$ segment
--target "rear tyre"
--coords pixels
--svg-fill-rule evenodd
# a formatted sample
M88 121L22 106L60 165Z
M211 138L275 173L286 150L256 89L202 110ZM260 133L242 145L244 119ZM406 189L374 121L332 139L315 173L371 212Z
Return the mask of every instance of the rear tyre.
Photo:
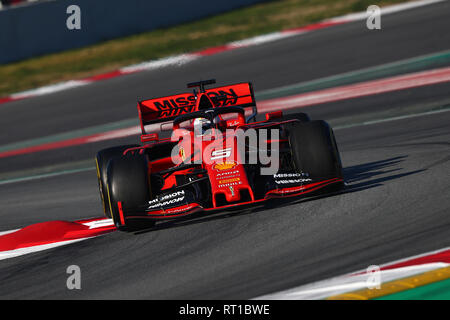
M304 113L293 113L291 114L283 115L283 120L292 120L296 119L300 121L301 122L307 122L311 121L311 120L308 114Z
M147 218L143 208L148 204L151 198L151 191L147 160L146 156L138 154L136 155L128 155L114 158L110 160L107 169L107 187L108 201L112 218L116 227L120 230L125 231L131 231L154 226L155 222ZM132 212L133 219L128 219L127 213ZM118 201L122 203L122 210L119 209ZM138 216L142 216L141 220Z
M297 172L308 173L311 178L324 180L334 178L343 178L341 161L334 134L330 126L324 120L318 120L304 123L298 123L289 128L289 141L291 149L292 160L292 164Z
M107 169L107 165L110 159L114 157L121 156L125 150L130 148L139 147L138 145L125 145L121 146L118 146L105 149L102 150L97 153L95 158L97 171L98 184L101 201L104 213L107 218L111 218L111 214L108 202L107 191L107 175L106 173Z

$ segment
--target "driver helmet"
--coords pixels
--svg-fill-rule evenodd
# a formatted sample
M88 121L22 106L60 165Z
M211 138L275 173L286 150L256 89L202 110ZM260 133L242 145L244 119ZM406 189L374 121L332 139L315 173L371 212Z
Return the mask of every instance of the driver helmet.
M207 130L211 128L212 126L212 125L211 121L205 118L195 118L193 123L194 127L194 132L196 136L203 136Z

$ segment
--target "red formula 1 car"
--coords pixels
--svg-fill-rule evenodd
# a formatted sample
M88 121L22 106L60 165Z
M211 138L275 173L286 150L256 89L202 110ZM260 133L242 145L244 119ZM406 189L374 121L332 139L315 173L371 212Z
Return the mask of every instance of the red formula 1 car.
M157 220L172 219L196 212L206 212L255 204L274 198L297 196L308 196L340 189L344 185L341 161L332 129L324 120L311 121L305 113L283 115L281 111L266 113L264 121L256 121L257 110L251 83L241 83L206 89L205 86L215 84L215 79L188 84L188 88L195 88L192 93L184 93L171 96L140 101L138 107L142 133L141 137L142 145L125 145L102 150L96 154L97 171L100 193L105 215L112 218L119 230L133 230L154 225ZM161 138L163 133L171 133L171 137Z

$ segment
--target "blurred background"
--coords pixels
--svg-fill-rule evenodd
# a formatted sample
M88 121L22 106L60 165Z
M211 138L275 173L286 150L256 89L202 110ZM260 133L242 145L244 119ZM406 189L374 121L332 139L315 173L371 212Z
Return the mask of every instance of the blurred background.
M344 0L340 1L324 0L279 0L275 1L257 0L206 1L200 0L185 1L179 0L156 1L132 0L125 2L117 0L47 0L41 1L4 2L3 9L0 13L0 78L9 80L0 82L0 97L39 86L110 72L125 66L178 54L192 52L266 34L297 28L354 12L364 12L372 2L368 0ZM376 2L380 6L404 2L404 0L384 0Z

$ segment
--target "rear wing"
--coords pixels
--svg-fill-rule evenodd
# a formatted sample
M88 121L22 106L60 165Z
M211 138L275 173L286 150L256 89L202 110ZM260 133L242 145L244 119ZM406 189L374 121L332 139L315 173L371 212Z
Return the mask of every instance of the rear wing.
M146 135L145 126L151 124L168 122L180 115L197 111L196 96L196 92L192 93L183 93L175 95L145 100L138 102L138 109L141 125L142 133ZM216 88L204 89L204 91L211 99L215 107L239 106L245 108L252 108L253 113L251 119L255 116L257 111L252 84L250 82L246 83L241 83L218 87Z

